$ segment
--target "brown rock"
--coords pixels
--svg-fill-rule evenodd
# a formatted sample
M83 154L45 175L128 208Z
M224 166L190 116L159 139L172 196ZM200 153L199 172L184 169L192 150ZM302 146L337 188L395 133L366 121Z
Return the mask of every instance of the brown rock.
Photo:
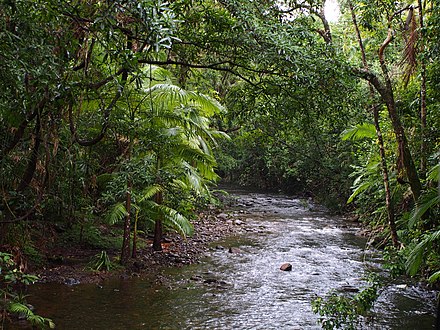
M289 263L285 263L281 265L280 270L285 271L292 271L292 265Z

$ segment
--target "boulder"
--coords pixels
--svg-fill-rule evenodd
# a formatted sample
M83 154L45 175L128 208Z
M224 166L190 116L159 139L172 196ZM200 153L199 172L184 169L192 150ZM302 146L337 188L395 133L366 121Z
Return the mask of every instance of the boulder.
M285 263L281 265L280 270L285 271L292 271L292 265L289 263Z

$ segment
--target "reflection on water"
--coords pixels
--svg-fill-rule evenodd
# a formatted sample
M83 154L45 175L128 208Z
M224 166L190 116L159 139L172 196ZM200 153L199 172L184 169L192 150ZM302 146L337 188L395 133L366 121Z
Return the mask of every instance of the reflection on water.
M331 289L352 286L357 287L363 284L366 268L377 264L364 262L366 255L363 251L366 240L355 235L356 228L346 226L342 220L332 217L299 200L286 197L261 194L238 193L239 208L247 212L239 216L251 230L215 244L209 257L203 263L178 269L165 269L151 278L107 281L102 287L94 285L65 286L61 285L38 285L33 288L31 302L37 307L37 312L53 319L60 329L274 329L282 327L289 329L319 329L316 315L312 314L310 302L316 295L323 295ZM392 285L383 291L375 308L376 313L374 319L366 325L365 329L432 329L434 324L434 293L421 290L417 287ZM293 265L292 272L281 272L278 267L287 261ZM239 247L239 253L227 253L230 246Z

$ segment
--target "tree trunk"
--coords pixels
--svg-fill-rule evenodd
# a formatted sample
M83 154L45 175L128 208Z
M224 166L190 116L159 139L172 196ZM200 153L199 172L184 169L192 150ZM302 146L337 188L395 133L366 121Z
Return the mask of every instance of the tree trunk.
M138 221L139 211L137 208L136 212L134 225L133 234L133 238L132 253L132 257L134 260L137 256L137 227Z
M394 207L392 202L387 164L384 144L379 121L379 114L378 107L372 105L372 109L377 139L379 147L379 152L381 160L381 167L384 186L385 192L385 200L387 212L388 221L392 240L394 246L398 248L399 244L395 221ZM356 32L361 52L363 65L366 70L369 70L368 64L366 57L362 39L357 23L356 16L351 1L348 2L352 17L352 19ZM368 83L372 100L374 100L374 90L372 85L369 81Z
M420 99L420 109L421 131L421 143L420 150L421 154L420 163L420 172L422 177L424 178L426 174L427 158L426 160L427 155L426 154L427 150L426 145L426 131L427 119L426 96L426 67L425 62L422 58L421 63L421 76ZM423 14L424 16L423 7L423 2L420 0L418 0L419 14L420 28L419 32L419 36L422 41L421 52L423 52L423 41L424 25Z
M406 176L409 182L412 192L414 200L417 201L421 194L422 186L410 151L404 129L401 123L400 118L397 112L391 80L389 76L388 69L385 62L384 53L385 49L393 39L393 32L389 27L388 35L379 50L379 58L380 64L385 81L385 89L381 95L385 102L386 103L389 115L391 121L398 145L398 169L401 168L405 171ZM402 173L398 173L398 178Z
M392 201L389 180L386 158L383 140L379 123L379 112L376 106L373 110L374 121L377 137L378 142L381 161L381 166L384 186L385 192L385 198L387 213L388 220L392 241L394 247L398 247L399 243L396 225L395 220L394 207Z
M130 253L130 228L131 216L130 212L131 208L131 194L132 184L130 180L129 180L127 184L126 201L126 208L127 214L125 217L124 227L123 240L121 254L121 264L124 265L128 262L129 257Z
M398 145L398 169L403 170L398 173L398 181L402 181L402 175L406 174L412 193L415 202L418 200L422 190L422 186L409 148L407 139L397 111L391 82L385 62L383 53L385 49L392 40L392 32L389 28L388 36L380 48L379 53L379 58L381 67L385 81L385 85L380 81L377 76L368 70L362 69L354 69L354 73L360 77L369 81L375 88L381 96L387 107L389 117L391 121Z
M156 251L162 251L162 245L161 245L163 233L163 226L162 215L159 214L159 215L155 222L155 227L153 245L153 250ZM163 202L163 196L162 192L158 192L155 197L155 200L158 205L161 205Z
M27 166L22 179L17 189L19 191L23 191L31 182L35 172L38 158L39 149L41 142L40 132L41 128L40 123L40 117L38 113L35 127L35 131L34 144Z

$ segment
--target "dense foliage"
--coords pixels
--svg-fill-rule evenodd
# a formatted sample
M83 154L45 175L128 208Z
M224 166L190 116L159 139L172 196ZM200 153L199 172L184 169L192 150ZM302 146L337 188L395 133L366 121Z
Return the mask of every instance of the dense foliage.
M356 0L340 1L341 15L337 22L329 23L324 12L325 1L178 0L167 2L152 0L80 0L60 1L0 0L0 8L0 152L0 243L5 251L17 246L37 262L48 244L60 244L55 235L103 249L118 246L123 265L136 256L138 233L154 234L153 248L161 251L163 231L174 230L184 236L191 235L195 209L211 200L209 187L220 178L250 186L311 196L334 211L351 211L373 228L380 246L387 246L392 264L401 260L401 269L412 275L422 275L436 283L440 277L439 258L440 87L439 70L440 7L438 0L411 2ZM112 229L112 237L100 238L102 225Z

